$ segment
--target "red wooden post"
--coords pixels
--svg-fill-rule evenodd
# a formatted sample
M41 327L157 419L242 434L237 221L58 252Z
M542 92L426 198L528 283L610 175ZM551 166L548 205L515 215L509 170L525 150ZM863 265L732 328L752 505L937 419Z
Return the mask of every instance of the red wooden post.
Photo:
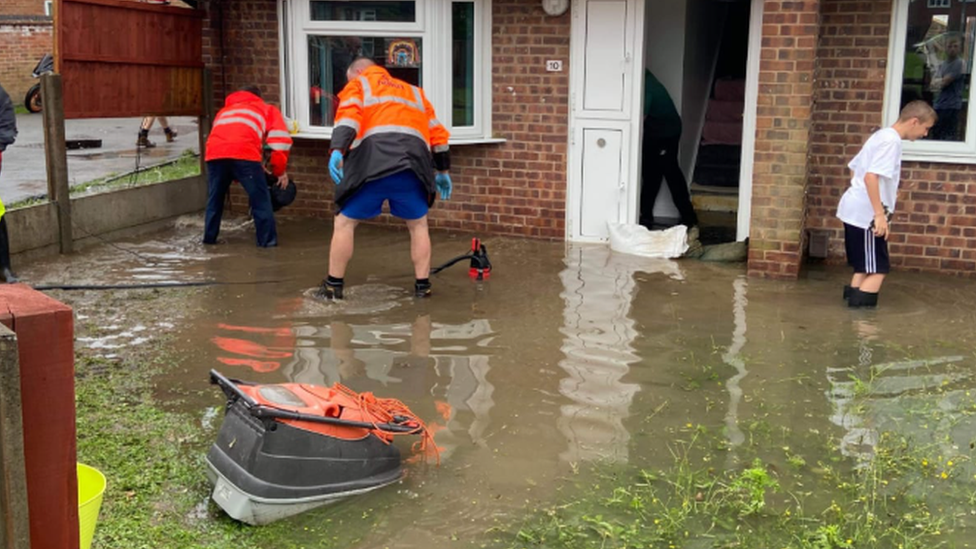
M73 315L70 307L22 284L0 284L0 321L17 334L20 369L23 428L31 543L33 547L75 549L79 548L79 532L77 490L73 336Z

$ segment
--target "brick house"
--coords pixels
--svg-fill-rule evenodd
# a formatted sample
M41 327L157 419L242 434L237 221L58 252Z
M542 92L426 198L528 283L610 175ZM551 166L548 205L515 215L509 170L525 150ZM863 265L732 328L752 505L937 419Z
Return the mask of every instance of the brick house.
M352 56L365 54L389 63L395 75L423 85L442 118L453 127L454 196L431 210L431 226L484 233L580 241L605 241L607 221L637 222L640 186L640 121L643 68L650 68L671 92L684 120L681 161L697 204L707 191L695 187L710 169L711 145L723 145L733 184L725 189L739 239L750 238L749 274L780 278L797 277L806 254L811 229L829 235L829 259L843 259L842 225L832 215L848 181L846 164L874 128L892 123L902 102L916 94L933 101L940 93L931 84L946 59L945 43L958 40L965 70L956 89L962 103L949 136L906 144L902 192L890 247L895 268L969 275L976 273L976 122L969 112L973 94L969 81L976 20L974 0L668 0L476 0L203 0L205 50L218 106L227 92L254 82L299 125L290 172L303 184L293 214L331 217L332 184L326 174L331 120L344 66ZM654 212L667 217L669 201L660 198Z
M3 0L0 4L0 82L16 104L23 104L26 93L31 86L37 82L31 75L33 68L45 53L50 53L53 49L52 19L51 18L52 0Z

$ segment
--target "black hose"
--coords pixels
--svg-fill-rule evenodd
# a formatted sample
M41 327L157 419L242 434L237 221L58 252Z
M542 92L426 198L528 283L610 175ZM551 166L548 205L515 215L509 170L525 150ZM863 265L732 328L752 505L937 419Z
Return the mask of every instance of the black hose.
M72 285L48 284L32 286L32 288L39 291L52 290L64 290L68 291L77 290L118 290L192 287L225 285L271 284L281 282L276 280L268 280L270 281L236 282L206 281L190 282L161 282L151 283L129 284L89 285Z
M472 253L468 253L454 258L442 265L435 268L431 269L430 274L435 274L459 262L472 257Z

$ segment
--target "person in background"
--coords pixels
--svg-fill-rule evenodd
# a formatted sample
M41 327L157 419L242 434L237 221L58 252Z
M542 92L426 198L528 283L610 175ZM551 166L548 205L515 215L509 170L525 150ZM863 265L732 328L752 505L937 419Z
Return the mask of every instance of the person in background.
M433 108L421 89L391 76L387 70L368 58L358 58L347 69L347 84L340 94L340 103L332 136L329 168L333 181L338 185L335 195L337 210L331 244L327 279L323 281L319 294L326 299L342 299L346 267L353 256L354 234L358 222L378 216L385 201L389 201L391 214L405 220L411 239L411 256L415 271L415 297L423 298L431 295L430 272L431 246L426 215L439 189L443 200L449 199L452 188L448 140L449 132L437 119Z
M654 222L653 210L656 199L661 187L662 178L666 179L674 203L679 212L680 222L690 228L698 225L698 219L692 204L687 182L678 163L678 154L682 128L682 121L669 94L666 89L649 70L645 70L644 95L644 113L642 151L642 185L640 203L640 224L651 229Z
M224 107L216 115L206 143L205 157L208 175L208 196L203 244L217 244L225 197L233 180L239 181L247 193L256 231L257 246L272 247L277 245L277 235L272 203L263 165L263 146L266 141L270 152L270 170L281 189L288 186L287 165L292 141L285 121L279 109L262 101L260 88L249 86L228 95Z
M938 117L938 121L932 129L932 140L958 141L959 116L963 106L963 92L965 87L966 73L966 66L964 60L960 58L962 43L961 37L951 35L946 42L946 60L940 64L931 83L933 89L938 93L932 105Z
M2 161L3 153L10 144L14 143L18 133L14 108L12 101L4 88L0 85L0 172L2 172ZM11 269L9 238L3 202L0 199L0 277L4 282L11 283L19 281Z
M152 148L156 146L155 142L150 141L148 137L149 132L154 122L158 119L163 129L168 143L174 142L177 136L176 130L171 128L166 117L161 116L157 117L152 116L148 116L143 118L137 140L137 147L146 148Z
M851 184L839 202L837 216L844 224L847 261L854 271L850 285L844 287L843 296L851 308L876 307L881 285L890 268L887 243L890 232L889 223L894 213L900 179L903 140L913 141L925 137L937 120L936 112L926 102L919 100L910 103L903 108L897 121L890 127L879 130L870 137L849 165L851 172Z

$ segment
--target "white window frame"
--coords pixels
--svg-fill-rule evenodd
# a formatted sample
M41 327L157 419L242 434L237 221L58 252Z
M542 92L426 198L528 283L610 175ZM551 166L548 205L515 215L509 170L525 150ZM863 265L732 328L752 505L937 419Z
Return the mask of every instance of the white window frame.
M969 112L967 117L966 140L959 142L921 140L914 142L904 142L903 147L903 159L910 161L937 162L963 164L976 164L976 84L971 82L968 103ZM892 13L888 63L889 70L887 74L884 102L884 122L886 126L892 125L898 118L900 107L901 90L903 81L906 40L905 29L907 28L910 0L896 0ZM973 67L968 68L973 72Z
M308 37L315 35L342 36L392 36L408 38L420 38L422 42L422 88L435 109L439 120L451 131L451 143L493 141L491 131L492 96L491 91L491 0L416 0L416 22L344 21L312 21L310 15L310 0L278 0L282 109L285 115L296 122L299 129L296 137L314 139L331 139L332 127L311 126L309 110L309 93L298 93L309 88L308 51ZM475 10L475 55L474 59L475 89L474 98L475 106L473 126L453 127L452 60L452 26L453 5L455 1L472 2Z
M951 8L951 0L927 0L927 8Z

